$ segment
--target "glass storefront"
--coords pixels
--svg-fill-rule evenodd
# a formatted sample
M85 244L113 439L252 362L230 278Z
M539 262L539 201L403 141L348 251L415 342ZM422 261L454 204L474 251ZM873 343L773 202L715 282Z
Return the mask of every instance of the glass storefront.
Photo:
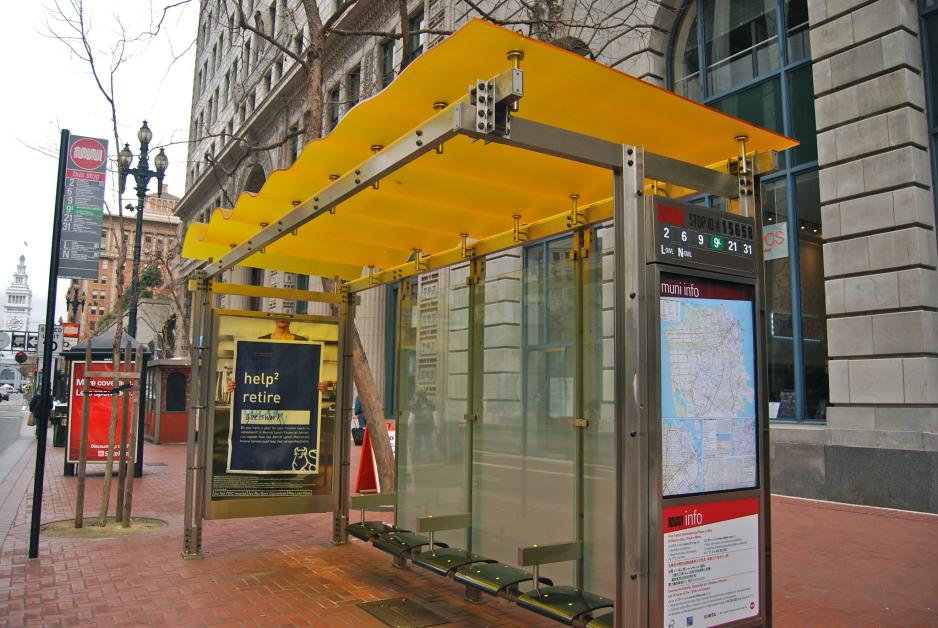
M754 0L748 3L725 0L691 0L680 18L672 41L669 72L671 88L680 94L801 141L799 146L786 152L781 170L764 179L762 189L767 339L769 412L772 419L795 421L825 421L828 391L825 295L815 119L808 22L807 0ZM719 199L701 198L697 202L720 207Z

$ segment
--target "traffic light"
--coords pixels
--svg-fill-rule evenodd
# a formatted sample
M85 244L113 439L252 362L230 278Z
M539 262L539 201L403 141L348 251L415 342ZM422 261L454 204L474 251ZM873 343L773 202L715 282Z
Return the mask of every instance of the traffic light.
M18 351L15 355L15 361L20 364L24 363L28 360L28 356L26 352L22 351Z

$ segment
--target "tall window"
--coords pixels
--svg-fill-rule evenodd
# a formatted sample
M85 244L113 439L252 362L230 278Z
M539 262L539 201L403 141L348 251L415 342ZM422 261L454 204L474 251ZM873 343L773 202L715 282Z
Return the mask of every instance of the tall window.
M379 57L380 65L379 72L382 89L388 86L394 79L394 40L386 40L379 45Z
M360 98L361 84L361 66L357 66L346 76L346 84L348 105L349 109L359 102Z
M339 121L339 109L340 89L338 85L336 85L328 92L328 130L333 130Z
M410 53L408 57L408 63L417 58L423 51L426 34L417 32L424 28L424 11L421 9L410 17L408 21Z
M296 274L296 288L299 290L309 290L309 275ZM295 301L295 312L298 314L308 314L309 303L305 301Z
M670 54L669 81L675 92L800 141L801 145L786 152L781 170L763 178L762 198L769 377L767 384L771 419L819 422L825 419L828 393L826 323L816 132L808 23L807 0L753 0L745 2L726 0L690 0L674 33ZM720 199L705 197L700 202L717 206Z

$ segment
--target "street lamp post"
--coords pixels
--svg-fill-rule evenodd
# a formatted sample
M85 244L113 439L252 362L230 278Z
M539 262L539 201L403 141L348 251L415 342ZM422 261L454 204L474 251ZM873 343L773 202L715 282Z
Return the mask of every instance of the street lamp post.
M68 308L71 308L72 313L71 322L75 322L78 318L78 311L84 307L86 302L85 294L83 293L79 294L79 290L78 286L74 286L73 290L66 293L65 299Z
M162 147L154 160L155 171L149 169L148 156L149 144L152 138L152 133L145 120L137 135L140 145L140 152L136 168L131 168L133 156L127 143L118 155L119 167L119 188L121 195L124 191L127 175L133 176L136 186L138 204L135 225L135 240L133 258L131 290L131 298L128 316L128 334L136 339L137 327L137 310L139 271L143 225L143 213L148 184L154 176L158 183L157 196L161 197L165 172L168 166L168 159Z

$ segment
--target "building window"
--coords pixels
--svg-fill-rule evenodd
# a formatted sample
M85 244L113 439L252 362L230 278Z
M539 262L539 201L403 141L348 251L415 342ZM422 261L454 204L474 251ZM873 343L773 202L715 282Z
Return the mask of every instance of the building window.
M276 33L276 23L277 13L276 0L270 4L269 9L270 33L271 37L274 37Z
M299 129L298 125L295 124L291 126L289 131L290 135L288 142L288 165L292 165L298 158L300 151Z
M250 285L259 286L264 286L264 270L256 268L250 268ZM249 297L249 309L255 311L262 311L262 297Z
M299 290L309 290L309 275L296 275L296 288ZM305 301L295 301L295 312L298 314L308 314L309 303Z
M410 53L407 59L408 63L416 59L423 51L426 38L426 34L417 32L424 28L424 13L422 8L408 19Z
M273 81L272 78L272 71L268 71L265 77L265 95L270 93L272 90Z
M304 46L304 32L302 28L294 38L294 48L295 52L298 56L303 54Z
M802 421L825 421L828 390L825 297L814 103L806 0L763 0L759 2L730 2L723 0L689 0L675 32L669 56L669 83L674 91L725 112L802 141L799 147L786 151L781 170L763 179L762 213L764 236L765 292L769 412L772 419ZM702 196L699 202L722 208L723 199Z
M330 131L336 127L339 121L340 91L339 86L335 85L328 93L328 129Z
M107 283L107 276L101 276L99 282L102 285L106 285Z
M357 104L360 100L361 78L361 66L358 66L346 76L346 83L348 106L350 108Z
M394 40L386 40L379 45L379 59L380 63L379 74L382 88L386 87L394 80Z
M105 260L102 260L101 265L102 269L107 270L109 266L109 262L107 259L103 259Z

